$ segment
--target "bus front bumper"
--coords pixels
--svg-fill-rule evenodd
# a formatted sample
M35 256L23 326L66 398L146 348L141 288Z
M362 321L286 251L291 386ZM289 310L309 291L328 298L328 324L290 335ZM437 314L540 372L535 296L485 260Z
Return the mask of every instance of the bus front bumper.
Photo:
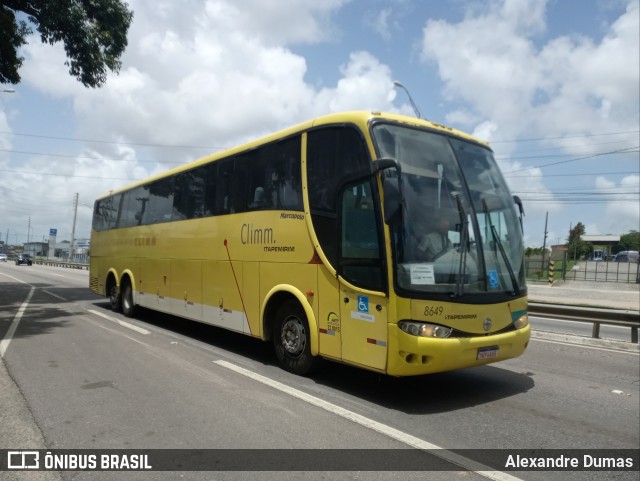
M531 328L529 324L521 329L500 334L467 338L450 338L440 339L414 336L404 332L395 324L389 324L389 342L387 374L394 376L401 376L418 375L441 372L487 364L517 357L523 354L529 344Z

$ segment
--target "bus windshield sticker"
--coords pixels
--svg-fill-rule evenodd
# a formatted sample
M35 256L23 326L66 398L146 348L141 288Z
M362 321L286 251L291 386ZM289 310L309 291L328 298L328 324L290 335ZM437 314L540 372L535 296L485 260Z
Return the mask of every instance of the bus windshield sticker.
M497 270L493 269L489 269L488 272L489 287L493 289L497 289L499 286L499 279Z
M412 264L410 267L411 284L416 285L431 285L435 284L434 268L434 264Z

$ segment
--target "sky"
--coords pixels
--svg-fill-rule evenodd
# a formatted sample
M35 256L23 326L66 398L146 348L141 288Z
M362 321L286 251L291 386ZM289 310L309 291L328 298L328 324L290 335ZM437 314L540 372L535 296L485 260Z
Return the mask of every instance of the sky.
M58 241L71 239L76 192L78 199L75 239L89 238L93 202L98 195L222 149L229 148L319 115L347 110L375 110L415 115L406 92L393 86L396 79L408 89L422 117L468 132L490 143L511 190L525 202L525 245L541 248L548 216L546 245L566 243L570 228L581 221L589 235L621 234L640 229L640 0L287 0L129 0L134 16L119 74L110 73L103 88L88 89L69 75L62 44L44 45L35 34L21 50L24 61L19 85L0 85L0 89L15 88L15 93L0 92L0 239L11 244L48 240L50 228L57 229Z

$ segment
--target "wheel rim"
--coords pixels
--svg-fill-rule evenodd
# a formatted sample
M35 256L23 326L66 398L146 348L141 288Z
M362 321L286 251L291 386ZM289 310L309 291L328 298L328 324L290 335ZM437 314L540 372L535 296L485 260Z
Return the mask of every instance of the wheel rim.
M128 310L131 306L130 294L130 290L129 288L125 288L125 292L123 298L123 306L125 310Z
M292 316L286 319L282 326L281 333L281 344L287 354L291 357L297 357L302 354L306 346L306 333L304 325L300 319Z
M117 291L117 287L115 286L113 286L110 291L110 295L109 299L112 306L116 306L118 301Z

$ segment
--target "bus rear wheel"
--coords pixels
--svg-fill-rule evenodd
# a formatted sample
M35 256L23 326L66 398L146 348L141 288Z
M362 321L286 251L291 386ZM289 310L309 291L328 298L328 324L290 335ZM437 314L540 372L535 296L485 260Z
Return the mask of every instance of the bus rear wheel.
M295 301L287 301L278 309L275 320L273 336L273 340L276 356L280 365L286 370L295 374L302 375L308 374L317 368L320 359L311 355L309 325L305 314L300 304Z
M108 293L109 301L112 311L117 312L121 311L121 300L119 292L117 285L113 282L109 288Z

